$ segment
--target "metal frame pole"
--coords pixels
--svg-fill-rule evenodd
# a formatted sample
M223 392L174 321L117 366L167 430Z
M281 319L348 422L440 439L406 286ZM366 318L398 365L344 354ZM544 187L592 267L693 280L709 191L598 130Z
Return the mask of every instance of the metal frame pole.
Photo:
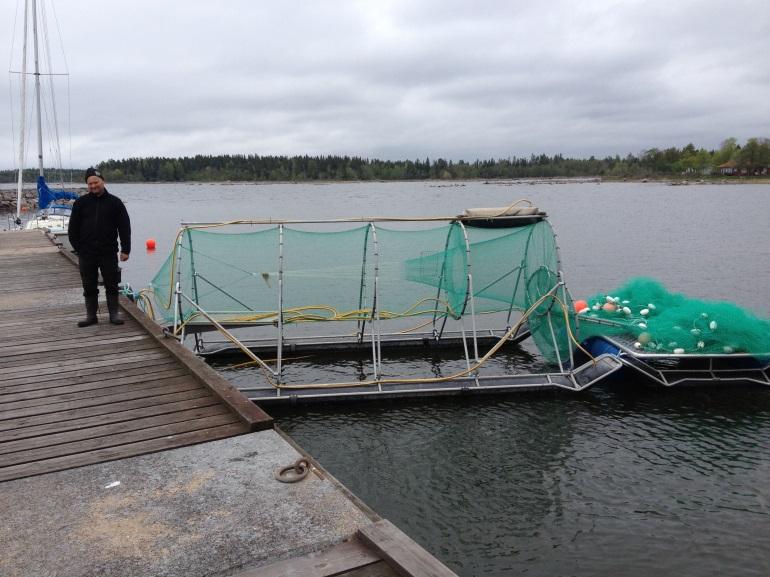
M564 368L560 353L558 344L552 321L551 309L549 308L547 315L549 327L555 352L559 366L561 372L565 372L565 368Z
M506 321L507 326L509 331L511 320L512 312L514 308L516 296L522 277L522 273L524 269L523 263L522 265L521 262L518 268L518 272L512 293L507 316Z
M181 313L180 308L180 293L181 295L180 287L180 283L177 281L174 286L174 323L173 327L174 331L174 335L176 335L178 328L179 322L179 318Z
M278 228L279 235L278 266L278 332L277 355L276 379L279 384L281 383L282 369L282 354L284 335L283 300L283 260L284 238L284 227L281 223Z
M366 307L367 296L366 293L366 270L368 246L369 234L372 228L370 222L370 226L366 227L366 233L364 239L364 243L362 259L362 264L361 279L359 293L359 300L358 307L359 311L363 311ZM366 320L362 315L357 324L358 342L362 344L364 336Z
M200 304L197 283L197 274L195 268L194 254L190 228L186 228L186 235L188 240L190 256L191 275L193 295L193 298L196 304Z
M42 116L39 62L38 34L37 29L37 15L36 0L32 0L32 14L33 34L34 42L33 46L34 50L34 65L36 109L38 156L38 163L39 175L43 177L43 154L42 131Z
M555 252L557 263L557 278L562 286L562 299L565 306L568 306L569 298L571 296L567 288L563 273L561 261L561 253L558 241L558 236L551 226L554 242ZM574 368L575 364L574 359L574 351L571 343L569 340L569 332L567 338L568 349L569 353L570 367ZM576 334L579 335L579 323L578 314L574 315L576 330ZM569 323L570 314L572 311L567 310L566 313L567 322Z
M470 302L474 353L474 358L477 364L479 360L476 322L475 307L475 297L473 287L472 262L471 257L470 244L466 228L463 223L458 221L457 223L462 231L466 247L466 265L467 275L466 296L463 308L460 314L464 317L468 302Z
M26 132L27 66L27 45L28 23L28 4L25 2L22 62L21 83L20 89L21 95L20 143L19 148L19 169L17 181L17 199L15 221L16 226L21 227L21 208L23 185L23 179L24 161L26 142L25 143Z
M444 259L443 259L437 287L436 300L436 311L433 316L433 331L435 340L439 341L444 330L447 321L448 309L445 313L442 320L441 327L437 332L436 327L436 321L438 317L438 305L440 301L441 290L445 276L446 268L446 257L453 228L457 221L455 220L449 224L447 235L444 248Z
M183 235L179 234L177 241L177 245L176 282L174 290L176 296L174 314L174 335L177 332L179 323L181 321L182 311L180 296L181 292L181 273L182 251L182 241Z
M373 245L374 269L373 292L372 315L373 320L372 329L372 343L374 370L374 380L380 379L381 350L381 327L379 311L379 248L376 228L374 224L370 223L372 234ZM381 384L378 383L378 389L381 390Z

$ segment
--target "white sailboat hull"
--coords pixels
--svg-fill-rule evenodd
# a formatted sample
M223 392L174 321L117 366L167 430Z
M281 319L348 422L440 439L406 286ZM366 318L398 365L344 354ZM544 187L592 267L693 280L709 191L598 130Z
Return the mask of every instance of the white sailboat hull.
M69 216L59 215L52 215L45 217L36 217L25 223L24 230L34 230L36 229L47 230L54 233L66 233L69 225Z

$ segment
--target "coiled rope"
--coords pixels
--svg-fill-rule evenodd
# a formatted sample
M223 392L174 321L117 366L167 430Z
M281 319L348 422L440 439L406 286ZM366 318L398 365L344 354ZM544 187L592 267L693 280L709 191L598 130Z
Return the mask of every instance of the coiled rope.
M278 481L284 483L295 483L304 479L309 473L311 469L311 464L307 458L300 458L292 464L276 470L274 472L274 478Z

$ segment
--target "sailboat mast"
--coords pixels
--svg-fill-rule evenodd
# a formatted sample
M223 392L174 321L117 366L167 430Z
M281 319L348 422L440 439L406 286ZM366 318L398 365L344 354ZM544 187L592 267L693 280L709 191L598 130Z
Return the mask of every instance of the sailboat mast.
M37 122L38 160L39 175L43 177L43 154L42 131L41 96L38 45L37 18L36 0L32 0L32 12L33 32L35 79L36 110Z
M20 218L22 199L25 143L26 125L26 93L27 49L28 11L28 1L25 2L24 15L23 40L21 82L21 107L20 130L19 163L17 186L17 192L16 215L15 221L18 226L21 222Z

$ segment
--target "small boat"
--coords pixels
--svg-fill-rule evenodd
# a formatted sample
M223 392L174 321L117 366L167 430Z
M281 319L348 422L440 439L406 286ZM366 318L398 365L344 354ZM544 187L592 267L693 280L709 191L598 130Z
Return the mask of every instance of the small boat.
M467 209L458 218L462 220L466 226L481 228L510 228L532 224L541 219L545 215L538 208L533 206L527 201L520 201L507 207L485 208L471 208Z
M41 174L37 180L38 200L38 212L26 222L24 227L26 230L43 229L55 234L66 234L72 209L72 204L63 204L62 201L78 199L78 195L73 192L62 190L51 190L44 178Z

